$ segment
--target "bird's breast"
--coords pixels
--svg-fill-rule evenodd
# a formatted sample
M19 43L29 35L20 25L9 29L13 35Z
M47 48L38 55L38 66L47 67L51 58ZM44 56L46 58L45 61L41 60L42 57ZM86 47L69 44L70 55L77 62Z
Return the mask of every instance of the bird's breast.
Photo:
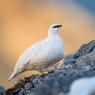
M63 59L64 55L63 42L59 40L51 40L47 42L48 43L43 46L40 46L40 48L38 52L34 52L36 53L32 55L34 56L31 56L30 63L32 66L33 68L33 66L36 67L38 68L36 69L40 68L44 68L56 63Z
M51 45L51 51L50 49L48 59L52 61L52 64L54 62L55 63L61 60L62 60L62 59L64 56L64 52L63 43L57 42L58 43L53 43L55 44Z

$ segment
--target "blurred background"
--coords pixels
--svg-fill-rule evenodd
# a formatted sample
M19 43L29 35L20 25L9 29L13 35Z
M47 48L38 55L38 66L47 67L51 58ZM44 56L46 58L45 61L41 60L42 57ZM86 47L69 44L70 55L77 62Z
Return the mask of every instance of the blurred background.
M26 72L23 74L22 74L15 79L10 82L8 82L8 79L12 72L15 64L17 60L21 54L24 50L25 49L38 41L39 41L46 37L47 36L48 28L51 24L55 23L59 23L63 25L64 25L61 32L63 40L64 40L65 48L65 55L67 55L71 53L76 51L82 44L86 43L95 38L95 0L0 0L0 84L4 86L6 88L13 86L17 81L19 79L24 76L29 76L33 74L33 72Z

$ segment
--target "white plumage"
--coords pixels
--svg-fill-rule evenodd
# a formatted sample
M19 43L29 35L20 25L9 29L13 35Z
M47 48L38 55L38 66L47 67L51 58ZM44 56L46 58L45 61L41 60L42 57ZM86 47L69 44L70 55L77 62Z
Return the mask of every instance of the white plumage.
M36 44L35 44L24 51L25 52L21 55L16 64L13 72L9 79L10 80L18 75L23 72L29 70L36 70L41 72L46 68L58 62L63 59L64 55L63 42L59 34L59 30L62 25L56 24L54 24L50 26L48 31L48 35L47 38L46 38L42 41Z

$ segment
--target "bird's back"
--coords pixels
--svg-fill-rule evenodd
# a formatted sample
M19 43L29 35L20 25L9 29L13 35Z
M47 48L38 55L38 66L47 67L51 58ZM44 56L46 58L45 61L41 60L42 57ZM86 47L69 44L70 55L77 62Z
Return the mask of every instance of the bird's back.
M33 60L34 56L36 57L36 55L40 50L43 42L44 43L47 41L45 40L44 40L40 42L36 44L35 44L32 46L31 46L25 50L21 56L19 58L16 64L16 65L20 64L18 65L22 64L20 65L24 64L28 64L27 63L31 58L31 56Z

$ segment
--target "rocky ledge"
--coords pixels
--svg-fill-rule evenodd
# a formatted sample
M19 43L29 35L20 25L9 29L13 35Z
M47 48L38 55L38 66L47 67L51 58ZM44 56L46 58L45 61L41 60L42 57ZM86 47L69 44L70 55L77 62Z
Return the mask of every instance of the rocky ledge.
M80 48L75 54L65 57L65 61L63 66L59 69L54 71L55 72L51 72L46 75L47 74L44 74L40 76L41 75L36 75L28 77L23 80L21 80L13 87L6 90L6 95L68 95L68 94L70 91L70 86L72 83L73 82L77 79L78 79L82 78L87 77L85 78L95 76L95 40L92 41L87 44L82 45ZM77 93L78 94L73 94L76 95L81 95ZM95 88L94 90L93 93L95 90ZM93 94L94 95L95 95L95 93Z

